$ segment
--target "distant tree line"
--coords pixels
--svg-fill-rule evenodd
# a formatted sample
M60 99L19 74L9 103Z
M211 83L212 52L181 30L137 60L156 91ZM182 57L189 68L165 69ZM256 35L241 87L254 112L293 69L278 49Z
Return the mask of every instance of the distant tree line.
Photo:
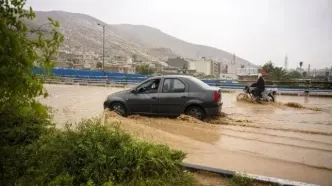
M289 72L288 73L286 69L282 67L278 67L274 65L272 61L270 61L265 64L264 64L262 68L267 74L267 80L272 81L287 81L304 78L305 77L307 76L307 72L303 72L303 74L295 70ZM302 67L303 63L304 62L300 62L300 67Z
M156 71L147 64L143 64L136 66L136 73L140 74L149 75L153 74L153 73Z

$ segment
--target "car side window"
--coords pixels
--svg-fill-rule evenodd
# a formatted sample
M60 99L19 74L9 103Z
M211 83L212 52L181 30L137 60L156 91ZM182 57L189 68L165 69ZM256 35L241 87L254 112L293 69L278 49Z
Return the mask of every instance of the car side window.
M157 93L158 91L159 86L160 82L160 79L153 79L151 80L150 80L144 83L137 88L137 92L140 93Z
M164 81L163 88L162 92L165 93L178 93L185 92L185 84L181 81L178 79L165 79Z
M185 92L185 84L181 81L177 79L174 79L173 88L173 92Z
M171 79L165 79L164 81L163 88L162 92L164 93L168 93L170 90Z

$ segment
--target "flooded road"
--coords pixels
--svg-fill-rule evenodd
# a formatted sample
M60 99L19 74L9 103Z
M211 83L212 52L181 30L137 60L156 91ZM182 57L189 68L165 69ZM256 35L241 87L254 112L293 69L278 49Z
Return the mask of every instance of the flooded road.
M219 168L287 179L323 185L332 185L332 98L281 96L277 97L277 103L264 105L236 101L236 93L223 94L225 118L203 122L187 117L181 117L177 119L161 118L153 118L138 116L132 116L127 118L117 117L110 117L110 121L121 121L122 127L140 138L168 144L173 148L182 150L188 153L186 162ZM62 127L67 121L72 122L78 121L83 118L88 118L103 114L103 102L108 94L121 90L121 88L54 85L45 85L49 92L50 97L41 101L55 109L54 119L58 127ZM285 102L296 102L302 104L305 108L298 109L285 106Z

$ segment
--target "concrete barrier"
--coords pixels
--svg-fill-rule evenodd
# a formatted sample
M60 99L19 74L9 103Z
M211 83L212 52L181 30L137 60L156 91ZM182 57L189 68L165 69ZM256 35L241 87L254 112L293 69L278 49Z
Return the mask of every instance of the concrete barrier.
M241 176L250 178L256 181L257 182L265 183L269 183L278 185L283 186L318 186L320 185L306 183L294 181L283 179L271 177L257 175L244 173L245 172L239 172L227 170L220 169L209 167L198 165L186 163L181 163L182 166L186 169L192 171L204 171L213 173L218 174L224 177L232 177L237 174L241 175Z

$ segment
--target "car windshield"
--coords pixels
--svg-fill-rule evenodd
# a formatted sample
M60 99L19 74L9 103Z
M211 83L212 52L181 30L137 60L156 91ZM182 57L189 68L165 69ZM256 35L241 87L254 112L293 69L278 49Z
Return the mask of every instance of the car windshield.
M191 80L200 86L204 88L209 88L210 86L201 80L197 78L194 77L190 77Z

